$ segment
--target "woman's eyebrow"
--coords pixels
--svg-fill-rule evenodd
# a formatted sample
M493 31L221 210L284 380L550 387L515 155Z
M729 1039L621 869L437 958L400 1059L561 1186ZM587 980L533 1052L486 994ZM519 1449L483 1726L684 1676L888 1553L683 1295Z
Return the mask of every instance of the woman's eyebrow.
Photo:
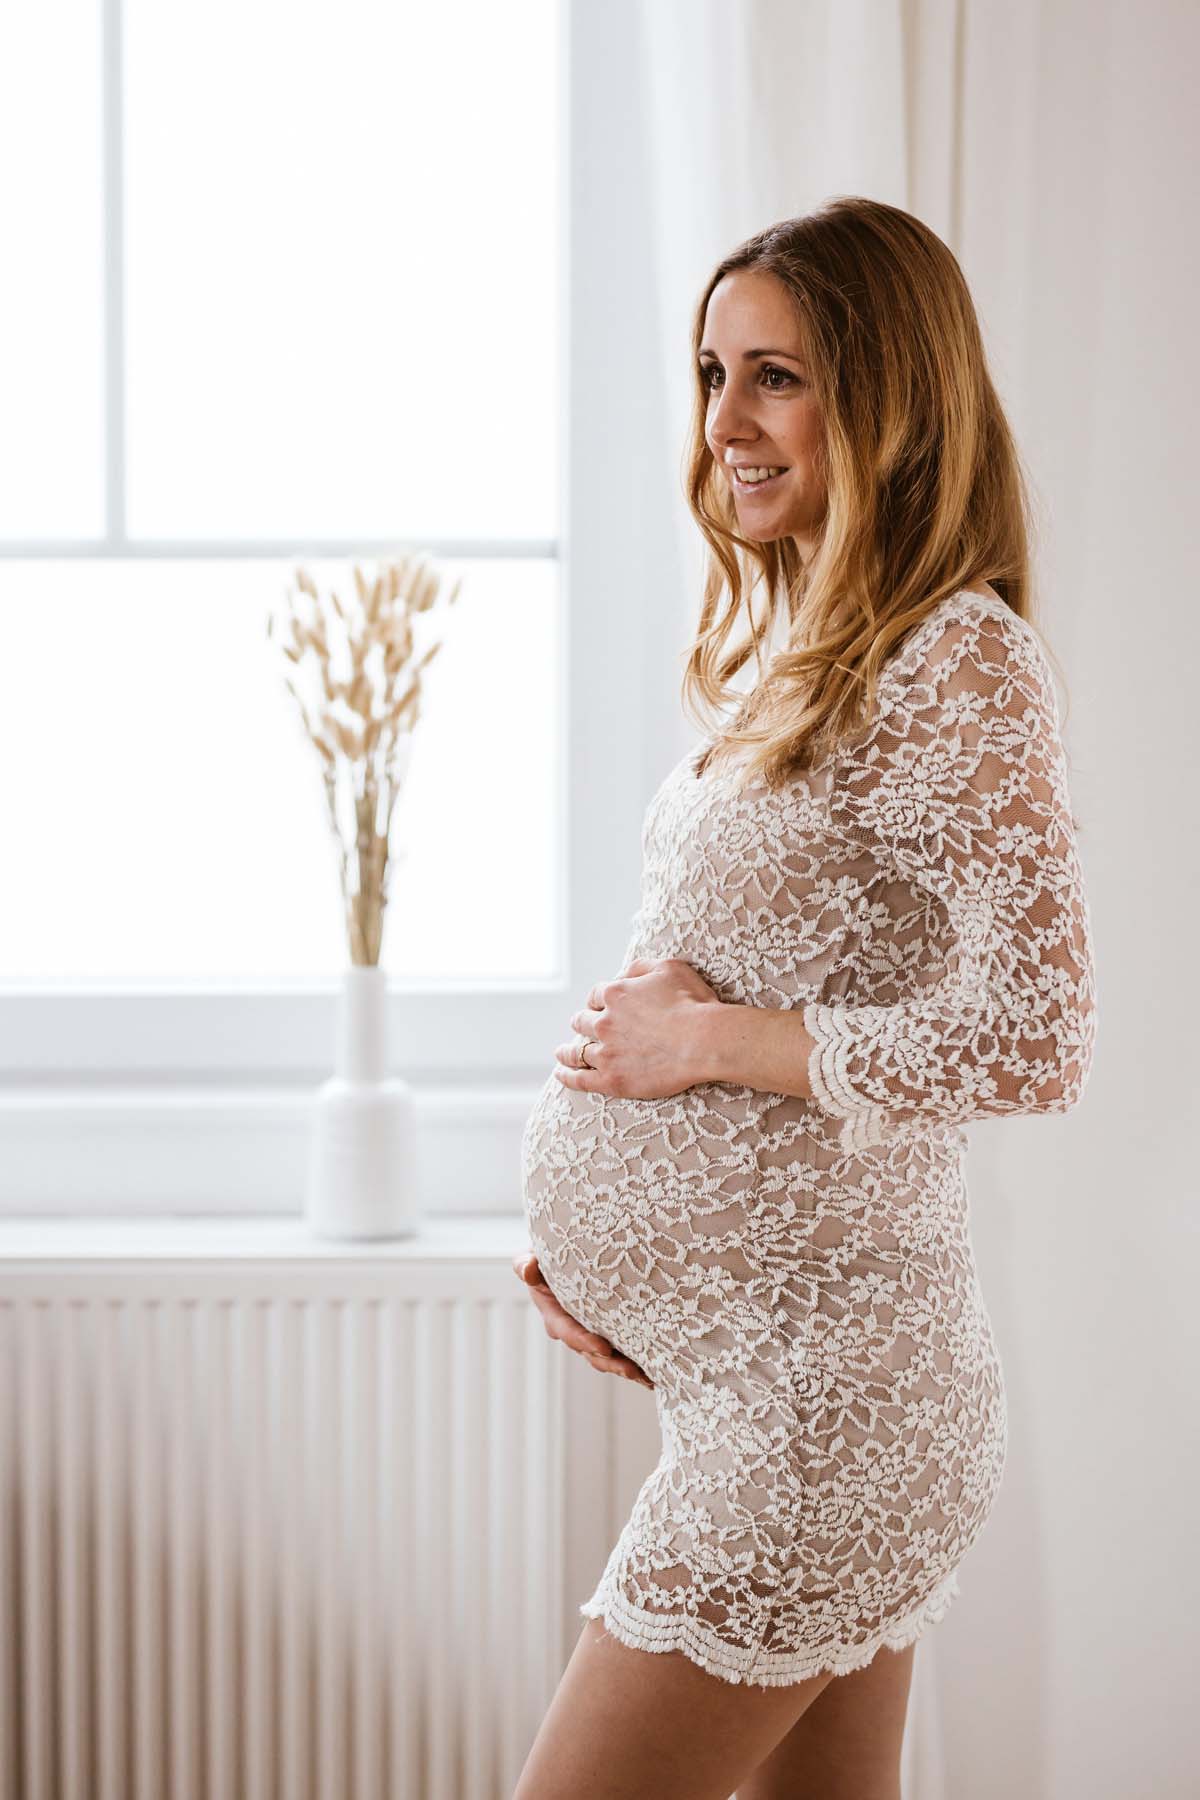
M798 363L803 363L803 358L796 354L779 349L752 349L743 352L743 360L750 360L759 359L770 356L781 356ZM716 358L716 352L703 346L698 353L699 358L709 357Z

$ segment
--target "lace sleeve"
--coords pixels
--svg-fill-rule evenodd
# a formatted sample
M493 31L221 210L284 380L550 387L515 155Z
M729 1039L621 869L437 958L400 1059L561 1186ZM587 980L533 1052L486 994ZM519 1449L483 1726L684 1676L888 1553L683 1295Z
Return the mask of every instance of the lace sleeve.
M851 835L946 907L955 945L941 980L918 997L894 1005L806 1003L802 1016L815 1041L808 1072L815 1104L844 1121L838 1141L851 1151L920 1129L1010 1113L1065 1112L1082 1096L1091 1065L1097 1009L1090 921L1076 845L1054 692L1045 655L1032 629L1017 618L973 610L919 629L902 649L868 735L855 744L835 785L834 809Z

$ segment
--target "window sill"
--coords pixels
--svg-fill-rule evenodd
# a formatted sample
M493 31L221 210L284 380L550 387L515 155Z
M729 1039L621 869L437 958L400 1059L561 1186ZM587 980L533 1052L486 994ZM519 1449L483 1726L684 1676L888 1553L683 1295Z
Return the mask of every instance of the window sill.
M529 1240L521 1214L423 1218L415 1235L406 1239L334 1242L313 1237L302 1217L189 1218L185 1217L10 1217L0 1221L0 1311L20 1306L31 1322L43 1307L157 1306L286 1307L319 1302L339 1317L344 1304L429 1309L446 1326L464 1301L515 1310L532 1327L541 1323L510 1263Z
M522 1214L497 1214L484 1217L471 1216L423 1218L412 1238L334 1241L316 1238L301 1217L36 1217L0 1219L0 1263L210 1263L359 1263L377 1266L381 1263L508 1263L527 1240Z
M129 1216L166 1217L228 1215L234 1225L248 1215L276 1215L284 1228L298 1217L308 1169L315 1086L162 1083L157 1086L126 1084L15 1089L0 1098L0 1135L6 1147L0 1183L0 1218ZM525 1083L413 1084L419 1205L422 1216L509 1215L520 1211L520 1145L522 1130L545 1074Z

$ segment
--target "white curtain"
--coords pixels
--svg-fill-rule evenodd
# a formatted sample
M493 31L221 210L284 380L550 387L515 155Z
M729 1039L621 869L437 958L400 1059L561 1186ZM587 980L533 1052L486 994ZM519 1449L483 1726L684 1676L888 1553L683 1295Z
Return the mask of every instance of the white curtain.
M973 289L992 363L1039 500L1042 621L1067 677L1065 731L1097 943L1100 1014L1096 1064L1083 1104L1067 1116L973 1126L969 1168L974 1243L1009 1386L1010 1455L996 1511L961 1572L961 1598L919 1647L906 1751L905 1800L1169 1800L1195 1791L1193 1716L1199 1598L1193 1542L1199 1462L1194 1391L1199 1216L1194 1144L1198 988L1187 920L1197 888L1194 695L1200 601L1196 548L1198 235L1195 187L1200 8L1186 0L965 0L643 0L605 15L632 57L619 127L635 133L645 162L645 193L631 193L624 293L637 316L639 453L658 445L640 514L647 598L648 790L695 735L679 706L679 673L700 600L701 541L682 498L691 313L714 262L749 233L838 193L864 193L913 210L951 244Z

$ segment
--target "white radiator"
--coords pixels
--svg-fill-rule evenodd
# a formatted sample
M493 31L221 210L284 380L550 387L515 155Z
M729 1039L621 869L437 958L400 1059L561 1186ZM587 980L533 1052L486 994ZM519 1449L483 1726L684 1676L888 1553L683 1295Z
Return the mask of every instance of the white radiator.
M565 1363L505 1261L327 1260L6 1264L0 1285L0 1792L15 1800L507 1800L571 1647L565 1629L580 1595L564 1591L563 1395ZM598 1574L610 1521L601 1518L583 1578Z
M580 1630L577 1606L591 1592L660 1444L653 1395L593 1370L547 1337L509 1262L525 1235L519 1218L431 1221L412 1243L363 1249L319 1247L296 1221L268 1220L0 1221L0 1800L507 1800ZM917 1655L902 1771L905 1800L943 1800L936 1652L950 1621L931 1632Z

